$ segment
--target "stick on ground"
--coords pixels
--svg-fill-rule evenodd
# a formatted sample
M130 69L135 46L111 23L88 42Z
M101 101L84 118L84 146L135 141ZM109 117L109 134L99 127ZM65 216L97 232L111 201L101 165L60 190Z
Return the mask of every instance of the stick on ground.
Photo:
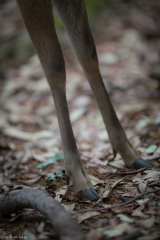
M84 240L84 237L80 231L78 225L75 221L70 215L70 214L66 212L62 206L45 191L43 190L28 189L24 189L16 193L11 194L7 196L0 198L0 212L3 217L4 217L24 208L31 208L35 209L39 211L47 217L50 221L59 239L68 240Z

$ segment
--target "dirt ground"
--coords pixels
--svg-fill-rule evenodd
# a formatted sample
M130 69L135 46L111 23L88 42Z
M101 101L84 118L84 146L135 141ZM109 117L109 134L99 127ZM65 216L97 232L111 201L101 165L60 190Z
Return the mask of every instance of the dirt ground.
M49 87L45 78L37 56L30 41L15 1L0 1L0 79L1 90L0 127L1 132L0 147L0 153L1 167L4 158L3 173L0 180L0 197L16 192L22 189L46 189L72 216L78 223L87 240L124 239L152 240L160 238L160 98L160 21L159 17L160 5L158 1L148 1L146 5L143 0L136 3L115 0L104 9L97 11L91 21L91 26L96 45L102 77L119 119L130 141L143 158L153 163L155 168L135 170L125 168L120 154L114 160L112 150L98 106L82 69L77 60L64 30L57 30L66 64L67 80L66 90L71 122L79 151L84 165L91 178L94 189L100 194L100 199L93 202L83 199L77 199L71 182L67 187L62 171L64 167L61 142L56 113ZM25 209L12 215L5 221L0 220L0 238L7 239L18 238L21 234L29 239L57 239L51 225L42 214L33 209ZM56 177L51 173L57 173L58 177Z

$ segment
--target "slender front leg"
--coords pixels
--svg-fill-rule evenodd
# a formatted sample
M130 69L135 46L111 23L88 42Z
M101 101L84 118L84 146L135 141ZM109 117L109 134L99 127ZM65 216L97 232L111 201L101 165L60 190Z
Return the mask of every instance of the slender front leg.
M37 52L43 68L46 77L50 86L54 101L57 113L61 136L64 154L65 166L67 176L67 181L72 180L76 192L83 191L84 197L90 200L93 200L99 197L93 188L90 180L84 168L79 155L76 144L71 125L69 117L68 109L65 90L66 80L65 66L63 57L59 42L58 41L55 29L51 3L49 0L17 0L26 26Z
M99 69L97 55L93 38L89 27L88 22L84 0L73 0L69 1L63 0L54 0L55 5L62 20L69 34L70 39L72 43L79 60L85 72L90 84L98 103L109 137L113 150L115 156L118 151L123 159L127 167L141 168L142 167L152 167L152 164L140 158L135 150L131 145L127 138L121 125L116 115L104 85L102 79Z

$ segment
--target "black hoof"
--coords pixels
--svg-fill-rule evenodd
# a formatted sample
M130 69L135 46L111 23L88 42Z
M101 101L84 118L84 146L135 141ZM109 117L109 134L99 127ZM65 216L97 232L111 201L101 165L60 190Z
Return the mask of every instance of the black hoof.
M148 168L152 168L154 165L151 163L141 158L138 159L137 159L132 163L131 167L135 169L138 169L146 167Z
M85 189L83 192L83 197L91 201L95 200L99 198L99 196L93 188L92 186L90 189Z
M98 199L100 197L97 193L93 188L92 186L90 189L92 193L96 196L97 196Z
M115 160L117 153L117 152L113 147L112 152L113 150L113 156Z
M66 182L66 184L69 185L70 179L68 175L65 176Z

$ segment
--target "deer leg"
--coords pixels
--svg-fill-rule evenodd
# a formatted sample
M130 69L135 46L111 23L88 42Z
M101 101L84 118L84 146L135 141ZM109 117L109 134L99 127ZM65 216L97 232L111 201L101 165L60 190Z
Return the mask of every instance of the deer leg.
M67 183L71 179L73 183L76 192L83 191L84 197L90 200L93 200L99 197L95 190L93 188L90 180L84 168L78 151L70 122L65 90L66 80L65 65L62 53L55 29L51 3L50 1L42 0L34 0L30 1L26 0L17 0L19 6L26 26L36 50L43 68L44 72L49 84L53 97L57 113L60 130L62 141L64 155L65 165L65 169L67 177Z
M70 3L64 0L54 0L55 5L69 35L70 39L72 43L77 56L87 77L95 96L101 112L109 137L113 150L115 156L118 151L123 159L126 166L136 168L148 167L152 167L152 164L140 158L136 151L132 146L128 140L122 127L117 117L106 90L100 73L96 50L93 38L89 27L85 5L84 0L70 1Z

